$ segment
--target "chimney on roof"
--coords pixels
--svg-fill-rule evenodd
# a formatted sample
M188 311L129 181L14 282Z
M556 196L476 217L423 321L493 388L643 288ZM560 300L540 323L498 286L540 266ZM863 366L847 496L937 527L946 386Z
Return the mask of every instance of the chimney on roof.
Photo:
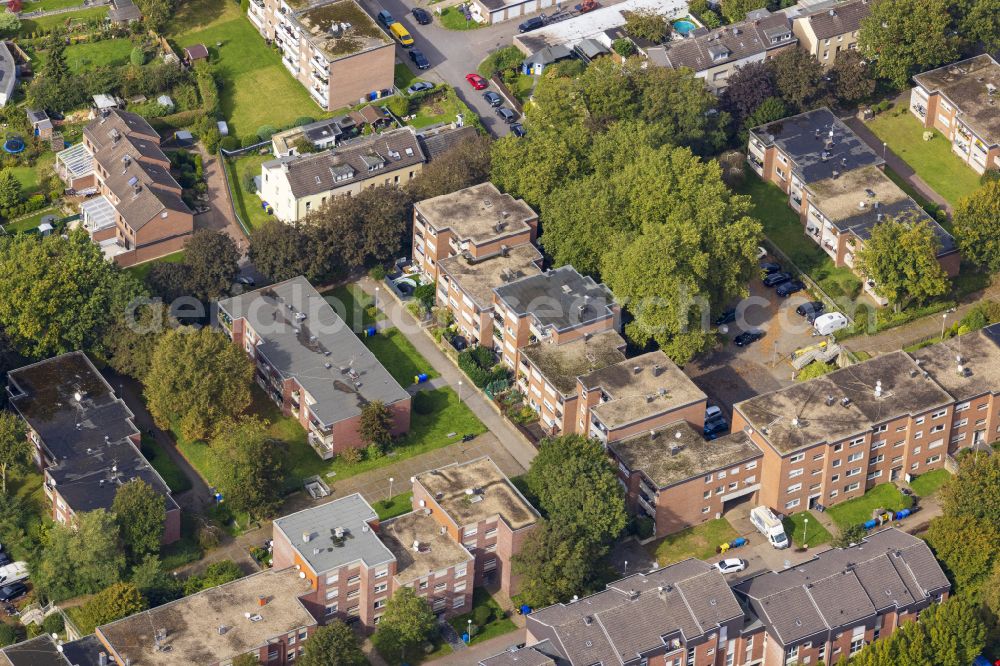
M662 372L662 368L660 364L655 364L652 369L653 375L654 377L658 377L661 373Z
M649 432L649 435L650 439L656 439L657 434L656 430L651 429Z
M584 624L588 626L592 624L593 620L593 618L591 615L587 615L583 617Z
M641 367L637 365L635 366L633 366L633 374L637 375L640 374L641 370Z
M267 597L263 595L259 595L258 598L258 605L262 607L262 606L266 606L268 602L268 597Z
M829 12L829 16L833 17L836 16L836 12L835 9L830 9Z

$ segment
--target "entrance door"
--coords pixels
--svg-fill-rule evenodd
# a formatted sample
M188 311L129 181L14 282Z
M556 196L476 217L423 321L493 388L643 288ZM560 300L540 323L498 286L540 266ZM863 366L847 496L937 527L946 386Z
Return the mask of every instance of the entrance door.
M891 471L890 477L890 481L894 481L898 480L900 473L902 468L893 468Z
M973 445L981 444L985 442L985 436L986 430L979 430L974 432L974 436Z
M821 493L808 497L808 509L813 510L821 497Z

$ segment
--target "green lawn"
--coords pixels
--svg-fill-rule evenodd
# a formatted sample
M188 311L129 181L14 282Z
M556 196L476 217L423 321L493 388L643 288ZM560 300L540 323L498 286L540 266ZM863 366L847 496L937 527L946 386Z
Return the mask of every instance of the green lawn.
M253 175L259 176L261 172L261 165L265 162L275 158L269 153L264 155L252 154L239 157L234 160L226 159L225 162L235 200L235 205L240 216L251 232L269 220L278 219L269 214L262 208L261 198L247 187L248 176Z
M94 42L83 42L70 45L64 50L68 66L72 72L79 73L98 65L120 66L130 63L130 55L133 47L130 41L126 39L110 39ZM35 51L33 55L33 65L36 70L41 69L48 54L44 51Z
M527 103L533 91L536 79L533 75L519 74L514 86L510 87L512 94L523 104Z
M402 387L407 387L415 383L416 374L425 373L431 378L440 376L397 328L379 331L376 336L361 339Z
M374 319L367 310L370 306L374 305L374 299L363 291L360 286L353 284L347 284L326 292L322 295L353 331L360 333L362 328L372 325L375 321L384 319L384 314L378 310ZM360 326L356 323L360 318Z
M51 172L55 161L55 153L47 152L37 159L35 165L20 165L11 167L11 170L21 185L23 195L27 197L38 192L42 175Z
M412 490L385 500L374 502L373 506L380 520L384 521L410 512L413 510L411 502L412 496Z
M26 0L22 6L22 12L48 11L58 9L81 6L83 4L82 0Z
M943 469L939 469L921 475L912 480L909 485L918 496L925 497L932 495L951 479L951 473L947 470Z
M141 442L141 451L143 455L164 480L173 493L179 493L190 489L192 485L190 481L180 468L167 454L159 443L151 436L143 435Z
M812 547L828 543L833 537L811 512L804 511L785 518L783 524L786 533L795 545L803 545L807 544ZM809 518L807 532L805 518Z
M467 125L470 121L472 114L470 110L457 96L453 89L444 86L439 94L423 98L413 113L414 117L408 124L418 129L438 123L450 123L456 119L457 114L462 113Z
M184 258L184 250L179 251L160 258L142 263L126 269L125 270L133 275L138 281L144 281L155 263L181 263Z
M719 518L681 531L667 536L661 540L650 544L646 547L656 560L659 566L664 566L688 558L706 559L716 554L719 545L730 542L738 536L737 532L725 518Z
M66 28L68 24L106 17L108 12L107 6L82 9L78 11L30 19L22 19L19 34L25 36L40 30L50 30L56 27Z
M451 30L472 30L483 27L487 25L473 20L467 20L464 14L456 7L445 7L438 18L441 25L445 28Z
M209 47L216 72L222 82L220 94L222 111L229 122L231 134L241 137L255 134L262 125L282 127L303 116L317 117L325 115L303 85L296 81L282 64L280 54L267 46L255 27L242 13L238 3L218 0L190 0L181 3L167 32L172 42L181 48L201 43Z
M894 511L912 507L912 498L902 494L893 483L884 483L876 486L860 497L830 507L826 510L830 516L841 529L864 523L872 518L873 511L878 508Z
M396 63L394 69L394 84L397 89L404 90L415 82L419 80L405 63Z
M41 210L29 216L8 224L3 227L9 233L25 232L36 228L40 223L42 218L47 215L54 215L58 218L63 216L58 208L53 206Z
M814 280L836 301L855 301L861 292L861 281L846 267L836 268L829 256L812 240L805 233L797 213L788 205L788 196L775 185L763 181L750 173L745 183L738 191L742 194L750 195L753 203L753 215L762 222L765 235L804 272Z
M473 606L470 612L451 618L449 622L459 636L469 631L469 620L473 620L472 625L472 636L469 644L475 644L517 630L517 625L507 617L502 608L484 588L475 587L473 597ZM487 606L493 610L493 618L483 626L478 626L473 618L473 611L480 606Z
M910 113L905 108L899 116L895 110L881 114L868 123L868 127L902 159L932 188L953 206L963 197L978 189L980 177L952 151L950 142L937 130L928 130ZM924 142L922 134L926 131L933 131L933 139Z

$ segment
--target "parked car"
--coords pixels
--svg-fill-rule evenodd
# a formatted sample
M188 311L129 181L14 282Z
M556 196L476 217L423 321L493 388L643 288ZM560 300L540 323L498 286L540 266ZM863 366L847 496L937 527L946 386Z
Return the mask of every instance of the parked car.
M768 287L776 287L776 286L792 279L792 276L786 272L777 272L769 274L763 278L763 284Z
M840 329L845 328L849 325L849 321L844 314L838 312L824 313L815 319L813 326L817 334L822 335L829 335Z
M713 405L709 404L705 411L705 422L722 415L722 411L720 407Z
M430 82L422 81L418 81L407 88L406 92L411 95L420 92L427 90L430 90L434 88L434 84Z
M740 334L734 338L734 344L739 347L747 346L763 338L765 334L762 330L756 329L751 329Z
M718 316L713 322L715 326L721 326L728 323L734 322L736 318L736 309L731 309L725 311Z
M781 271L781 265L777 263L771 262L765 262L760 264L761 270L766 274L772 274Z
M431 14L424 9L420 7L416 7L411 11L416 21L421 25L427 25L432 23L432 18Z
M0 600L5 602L12 601L26 594L28 590L26 586L23 583L17 582L0 588Z
M487 102L490 106L495 108L502 105L504 100L498 93L492 91L488 91L483 94L483 97Z
M714 565L721 574L730 574L744 571L747 567L747 563L745 560L738 558L728 558L718 562Z
M485 90L488 86L488 81L477 73L470 73L465 76L468 83L476 90Z
M729 422L721 415L706 422L703 428L703 434L706 439L713 440L727 433L729 429Z
M505 123L510 124L514 123L517 118L516 114L511 110L502 106L496 109L496 113Z
M0 552L0 566L4 566L10 564L12 560L9 555L5 552Z
M762 246L758 246L756 257L758 261L764 259L768 253L767 249Z
M251 287L255 286L255 280L248 276L238 276L235 280L238 284Z
M776 294L781 297L787 297L805 289L805 285L801 280L793 279L778 285L776 290Z
M813 318L808 320L810 321L825 311L825 304L821 301L811 301L799 305L796 309L796 314L807 318L811 317Z
M392 17L391 13L386 10L382 10L378 12L377 17L378 21L386 28L388 29L390 25L391 25L397 21Z
M528 133L524 127L521 123L513 123L510 127L512 134L519 138L523 137Z
M413 49L409 51L409 57L415 64L419 70L429 69L430 65L429 61L419 49Z
M0 568L0 586L7 585L23 581L29 577L29 572L27 563L22 561L18 561Z
M518 25L518 29L520 33L528 32L542 27L545 25L543 17L533 17Z

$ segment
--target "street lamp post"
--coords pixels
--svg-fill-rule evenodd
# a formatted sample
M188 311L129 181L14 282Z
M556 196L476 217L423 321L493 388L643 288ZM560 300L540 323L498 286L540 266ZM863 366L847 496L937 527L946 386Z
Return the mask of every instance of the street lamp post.
M627 570L628 562L626 559L624 562L624 574L627 575Z
M946 321L948 314L948 312L946 312L942 314L942 322L940 339L943 341L944 337L945 327Z
M471 643L472 633L472 618L468 619L467 632L469 638L469 642Z
M374 305L377 312L378 309L378 302L379 290L380 290L379 286L376 286L375 288L374 301Z
M803 546L808 549L807 540L807 536L808 522L809 522L808 518L804 518L803 539Z
M887 142L883 142L883 161L885 161L887 149Z
M463 399L462 388L463 384L462 380L458 380L458 392L460 400L460 403L463 403Z
M392 488L394 480L394 478L393 477L389 477L389 494L387 500L391 500L392 496Z

